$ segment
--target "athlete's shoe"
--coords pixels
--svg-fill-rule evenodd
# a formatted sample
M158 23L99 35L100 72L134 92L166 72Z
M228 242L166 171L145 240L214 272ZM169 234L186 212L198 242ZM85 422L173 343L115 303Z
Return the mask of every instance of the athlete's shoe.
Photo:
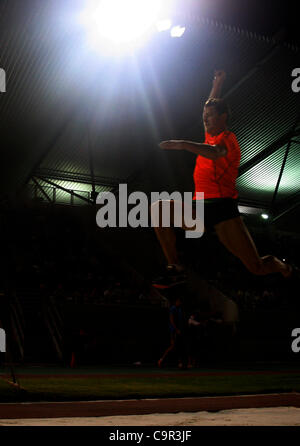
M300 268L295 265L291 262L284 260L283 262L287 264L288 264L290 270L288 276L287 274L286 279L291 280L300 280Z
M178 270L175 265L168 265L165 274L152 281L152 286L159 289L167 289L186 282L187 278L186 272L183 269L179 271Z
M291 275L287 278L293 280L300 281L300 271L299 267L295 266L296 265L291 265Z

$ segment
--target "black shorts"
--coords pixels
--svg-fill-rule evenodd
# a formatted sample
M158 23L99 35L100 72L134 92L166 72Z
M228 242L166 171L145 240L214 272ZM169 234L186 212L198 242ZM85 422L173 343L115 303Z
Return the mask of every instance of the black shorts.
M204 200L204 226L207 231L214 230L215 225L224 221L240 216L240 213L238 209L238 203L237 199L229 198L217 198L213 199L208 199ZM193 207L196 206L196 200L193 201Z

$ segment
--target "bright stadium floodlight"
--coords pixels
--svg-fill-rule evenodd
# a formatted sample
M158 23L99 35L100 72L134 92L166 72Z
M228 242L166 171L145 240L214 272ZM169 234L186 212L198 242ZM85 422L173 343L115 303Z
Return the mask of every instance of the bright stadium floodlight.
M156 23L166 16L167 10L171 0L87 0L87 5L84 11L80 15L80 23L85 26L87 30L89 43L93 48L105 50L109 47L117 51L138 46L144 41L155 28Z
M180 37L184 34L185 30L185 27L178 26L174 26L171 30L170 33L172 38L173 37Z
M263 213L262 212L261 217L266 220L269 219L269 215L265 213Z
M157 30L160 32L169 30L170 29L172 25L172 21L169 19L163 19L165 20L161 20L156 23Z

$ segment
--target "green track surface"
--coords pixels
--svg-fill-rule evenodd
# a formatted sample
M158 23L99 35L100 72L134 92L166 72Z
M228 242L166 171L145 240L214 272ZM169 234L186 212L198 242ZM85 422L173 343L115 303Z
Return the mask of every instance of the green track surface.
M224 369L187 370L180 372L174 369L159 370L152 368L147 369L113 368L92 369L82 368L73 370L53 368L32 368L16 369L15 372L20 388L15 387L7 382L11 379L8 371L0 370L0 402L39 401L66 401L116 399L128 399L172 397L209 396L247 394L300 391L300 369L289 367L284 370L279 367L271 367L268 369L254 368L250 370Z

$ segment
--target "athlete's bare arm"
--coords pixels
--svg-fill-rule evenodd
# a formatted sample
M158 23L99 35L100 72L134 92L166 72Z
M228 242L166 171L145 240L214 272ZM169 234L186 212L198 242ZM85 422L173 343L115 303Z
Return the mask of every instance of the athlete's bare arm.
M213 160L226 156L227 152L226 146L222 146L212 145L190 141L180 140L167 140L169 141L164 141L159 144L160 147L165 150L185 150L193 153L196 155L200 155L206 158Z

